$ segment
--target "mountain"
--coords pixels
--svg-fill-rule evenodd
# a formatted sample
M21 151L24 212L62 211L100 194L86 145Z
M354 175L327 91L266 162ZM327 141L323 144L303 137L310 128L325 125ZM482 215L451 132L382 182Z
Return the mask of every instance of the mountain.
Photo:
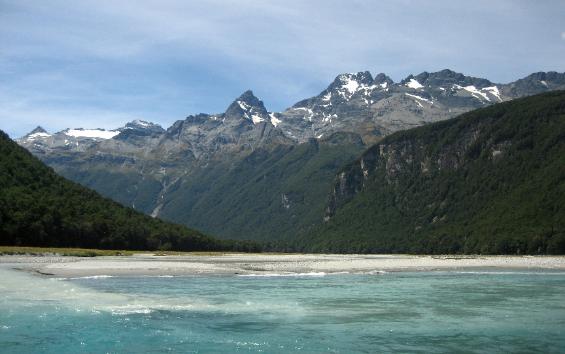
M188 116L184 121L178 121L171 126L162 137L159 148L164 147L169 154L173 151L188 154L195 159L208 158L217 153L237 153L243 151L251 151L266 144L279 143L292 143L286 136L271 123L271 117L260 100L251 91L247 91L231 103L225 113L212 115L202 114Z
M359 133L367 143L376 142L378 138L394 132L437 121L444 120L474 109L528 95L559 89L565 89L565 74L552 72L533 74L525 78L509 84L495 84L485 79L470 77L447 69L433 73L424 72L415 76L410 75L399 83L394 83L387 75L380 73L374 79L369 72L363 72L339 75L329 87L317 96L301 101L283 112L274 115L281 121L279 127L290 136L302 141L306 139L330 134L337 131L347 131Z
M136 140L136 138L147 138L157 136L165 132L163 128L156 124L140 120L135 120L116 130L72 128L66 129L53 134L48 133L46 130L39 126L16 141L34 154L41 156L52 153L71 152L83 152L92 146L98 143L109 140L123 141L124 140Z
M171 185L153 215L164 215L167 219L188 224L231 239L245 239L276 240L291 238L299 232L305 232L311 227L319 223L324 212L326 197L334 175L342 166L360 154L364 147L360 138L351 134L337 133L326 139L312 139L305 143L297 145L277 145L269 149L265 148L257 149L238 161L222 160L215 160L206 165L195 165L190 172Z
M282 112L269 112L261 100L250 91L245 92L228 106L224 113L191 115L165 129L147 122L135 121L113 131L68 129L52 134L40 130L22 137L18 142L63 176L98 191L103 195L150 215L198 228L224 238L270 240L295 236L299 232L306 232L322 218L326 200L325 190L331 188L333 177L341 167L372 144L395 132L454 117L459 114L532 93L565 88L565 74L551 72L534 74L510 84L499 84L447 70L411 75L397 84L384 73L374 76L368 72L338 75L334 81L318 95L301 101Z
M565 253L565 91L557 91L503 103L471 112L454 119L392 134L371 148L337 174L326 210L326 222L314 232L302 238L300 245L303 250L327 252L416 253L468 253L527 254Z
M8 138L6 134L0 131L0 245L13 245L63 247L74 247L147 250L154 249L199 250L224 250L254 248L252 244L241 244L216 240L199 232L155 219L102 197L95 192L58 176L54 171ZM27 136L32 139L38 136L49 135L39 127Z

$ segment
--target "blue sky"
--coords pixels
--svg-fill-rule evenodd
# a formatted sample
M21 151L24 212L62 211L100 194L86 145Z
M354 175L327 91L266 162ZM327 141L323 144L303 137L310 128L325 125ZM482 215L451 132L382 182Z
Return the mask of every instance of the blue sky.
M397 81L411 74L448 68L501 83L512 81L536 71L565 71L565 1L505 1L401 0L379 1L285 0L127 1L84 0L78 1L0 0L0 128L13 137L21 136L39 124L53 132L67 127L116 128L133 119L143 119L159 123L166 127L190 114L223 112L233 99L247 89L252 89L270 111L279 111L304 98L318 94L340 73L368 70L375 74L383 71Z

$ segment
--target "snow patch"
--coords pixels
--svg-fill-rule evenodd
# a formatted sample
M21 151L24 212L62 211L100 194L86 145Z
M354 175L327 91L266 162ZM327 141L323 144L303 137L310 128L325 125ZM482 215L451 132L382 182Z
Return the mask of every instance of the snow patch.
M478 90L474 85L471 85L463 87L459 85L455 84L454 87L459 90L464 90L470 93L474 97L480 100L481 100L481 96L484 100L490 101L487 94Z
M257 124L261 122L265 121L265 119L255 114L253 114L251 115L251 119L255 125L256 124Z
M271 119L271 124L276 127L277 127L277 125L281 123L281 120L277 118L276 117L274 113L269 113L270 121Z
M238 100L237 102L241 109L245 111L248 111L250 107L247 103Z
M373 85L369 86L364 84L360 84L359 82L352 78L353 74L348 74L351 76L345 75L341 75L339 78L342 84L340 88L337 91L338 94L342 96L345 100L349 100L355 93L360 91L364 91L365 95L368 95L373 90L379 87L378 85ZM331 97L331 93L327 93L322 99L324 101L329 101Z
M404 94L410 97L414 98L418 100L424 101L430 104L433 104L433 101L419 96L407 93Z
M540 83L547 87L548 87L548 85L546 81L542 80L540 80Z
M108 131L101 129L70 129L63 133L69 136L78 137L95 138L104 139L108 139L112 138L120 133L119 131Z
M413 79L409 79L411 80L407 83L405 85L410 88L415 89L419 89L424 87L424 86L420 84L417 80Z
M332 118L337 118L337 114L333 114L329 115L324 114L324 118L322 120L323 122L327 122L331 123L332 122Z
M44 138L49 137L52 135L44 132L36 132L38 133L29 134L31 135L27 136L26 140L34 140L38 138Z
M348 77L345 82L342 86L344 88L351 94L355 93L359 87L360 86L358 82Z
M132 123L142 127L147 127L151 126L151 123L141 120L134 120Z
M493 86L489 87L486 87L482 89L482 91L486 91L494 96L500 101L502 101L502 99L500 95L500 92L497 86Z
M306 120L311 121L314 115L314 112L311 110L313 109L302 107L296 107L298 108L294 108L294 110L301 110L306 111L306 113L303 118Z

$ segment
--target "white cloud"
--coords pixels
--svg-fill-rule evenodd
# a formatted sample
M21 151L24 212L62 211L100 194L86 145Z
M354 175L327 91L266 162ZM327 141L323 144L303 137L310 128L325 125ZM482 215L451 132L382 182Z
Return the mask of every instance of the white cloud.
M548 45L556 32L565 39L559 14L565 12L565 6L550 2L532 5L527 2L479 0L462 4L447 0L429 1L398 0L390 1L283 0L277 1L249 0L209 0L203 1L165 0L125 1L98 0L66 1L0 0L0 104L7 103L11 108L1 108L0 128L18 125L5 120L25 117L27 124L45 124L46 119L69 122L85 126L95 121L93 114L100 113L109 122L140 114L153 121L159 117L170 122L195 112L219 112L243 89L253 89L271 109L281 109L320 91L339 73L364 70L386 73L398 80L409 74L448 68L497 81L511 80L538 70L565 70L561 58L565 56L564 48ZM17 107L11 106L14 102L26 103ZM520 37L521 45L512 45Z
M420 18L439 10L441 4L430 3L423 7L415 2L406 1L408 8L395 2L335 1L287 1L283 2L246 0L238 1L145 1L141 3L137 1L92 1L86 0L70 5L65 1L55 1L45 4L22 1L21 10L31 16L22 17L19 13L6 15L0 28L6 38L27 38L26 43L12 43L7 53L61 58L93 57L106 60L149 60L156 57L190 58L199 57L218 57L247 66L267 66L287 70L299 70L307 66L310 73L319 77L334 76L341 72L371 69L374 64L384 66L400 59L408 65L417 60L427 60L455 52L447 48L457 44L456 38L466 37L472 41L481 41L481 33L464 29L457 30L458 23L451 23L451 31L444 31L436 25ZM450 15L445 21L449 26L449 17L464 19L459 8L443 6ZM442 30L444 35L438 37L435 30Z

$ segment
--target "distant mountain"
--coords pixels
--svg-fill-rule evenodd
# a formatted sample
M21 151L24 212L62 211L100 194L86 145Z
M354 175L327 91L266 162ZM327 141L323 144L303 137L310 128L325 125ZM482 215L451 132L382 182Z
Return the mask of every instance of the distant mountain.
M53 134L48 133L46 130L39 126L24 136L16 140L21 145L33 153L40 156L51 153L66 152L82 152L86 150L97 143L110 139L119 140L124 140L130 138L134 141L136 137L149 137L162 134L166 131L160 126L156 124L139 120L135 120L116 130L72 128L69 128Z
M282 112L269 112L261 100L248 90L230 104L224 113L191 115L165 129L152 123L135 121L115 130L85 129L67 129L52 135L41 129L18 139L19 143L67 178L97 190L104 195L147 214L197 227L222 237L273 239L294 235L311 227L322 214L325 201L324 188L330 188L333 176L343 164L367 147L394 132L454 117L468 111L529 94L565 88L565 74L551 72L534 74L510 84L499 84L447 70L411 75L397 84L385 74L373 76L368 72L338 75L334 81L318 95L301 101Z
M301 101L283 112L275 115L281 122L279 126L284 132L300 141L313 137L319 137L338 131L348 131L360 134L367 143L375 142L379 137L398 131L454 117L460 114L474 109L520 97L558 89L565 89L565 73L538 73L509 84L495 84L485 79L470 77L447 69L433 73L424 72L416 76L410 75L399 83L394 83L387 75L380 73L374 79L369 72L363 72L339 75L329 87L317 96Z
M361 135L367 144L393 132L454 117L467 111L516 98L565 88L565 73L539 72L507 84L495 84L486 79L471 77L447 69L432 73L424 72L415 76L410 75L398 83L381 73L373 77L369 71L338 75L332 83L318 95L301 101L280 113L268 112L263 103L250 91L246 91L229 105L225 113L192 115L175 123L166 131L158 125L138 120L112 131L97 129L67 129L52 135L41 129L40 135L33 135L35 130L17 141L30 150L47 151L66 148L75 151L83 151L89 146L111 138L125 140L131 136L142 136L167 138L153 142L149 145L163 144L167 150L177 143L176 149L187 149L194 157L226 149L253 148L270 142L297 144L312 138L320 138L336 132L351 132Z
M249 244L218 241L199 232L152 218L103 197L95 192L64 179L10 139L0 130L0 245L11 245L61 247L75 247L146 250L164 249L187 250L221 250L252 249L253 245ZM38 127L26 137L30 138L48 135L42 128ZM109 133L102 131L89 132L82 130L80 134L87 134L91 139ZM73 136L73 131L66 131Z
M318 252L425 253L470 253L527 254L565 253L565 90L520 99L467 113L458 118L392 134L370 148L336 175L326 211L326 223L314 232L302 238L299 249Z

